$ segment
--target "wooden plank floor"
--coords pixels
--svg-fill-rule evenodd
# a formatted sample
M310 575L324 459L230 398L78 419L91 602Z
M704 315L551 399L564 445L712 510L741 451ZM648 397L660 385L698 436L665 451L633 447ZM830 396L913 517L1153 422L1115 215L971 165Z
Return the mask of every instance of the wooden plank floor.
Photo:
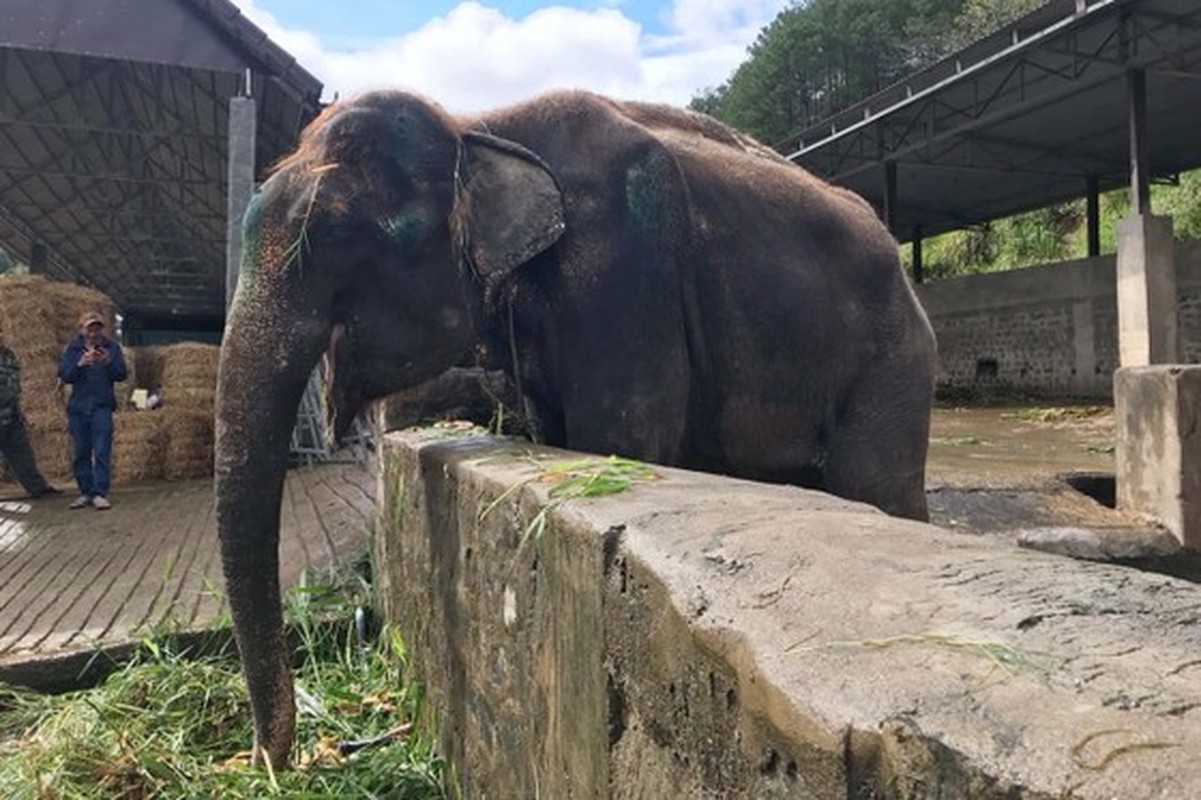
M32 502L0 499L0 666L129 643L150 631L188 631L206 628L225 611L211 479L113 488L111 511L68 510L74 492ZM357 557L366 546L369 522L374 513L375 466L350 463L297 468L288 473L281 516L281 578L286 586L294 585L305 568L319 568ZM20 489L14 486L0 496L19 497Z

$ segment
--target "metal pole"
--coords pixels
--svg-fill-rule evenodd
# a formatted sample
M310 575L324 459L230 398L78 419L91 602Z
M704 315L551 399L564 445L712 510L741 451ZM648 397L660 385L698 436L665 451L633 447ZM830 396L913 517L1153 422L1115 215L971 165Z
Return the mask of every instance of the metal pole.
M912 248L912 261L914 282L920 284L924 282L923 258L922 253L922 230L920 225L913 228L913 234L911 242Z
M1099 193L1098 179L1094 176L1089 176L1087 180L1087 208L1086 212L1087 232L1087 255L1091 258L1100 256L1100 226Z
M896 237L897 231L898 209L897 190L897 166L896 161L888 160L883 163L884 169L884 188L883 221L890 232Z

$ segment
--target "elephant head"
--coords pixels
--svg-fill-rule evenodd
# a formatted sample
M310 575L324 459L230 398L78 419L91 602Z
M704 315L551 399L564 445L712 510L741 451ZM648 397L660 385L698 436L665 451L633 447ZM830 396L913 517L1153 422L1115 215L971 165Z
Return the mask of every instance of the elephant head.
M352 419L357 405L417 383L448 368L473 340L481 294L477 284L502 280L513 268L553 245L564 229L562 198L554 177L537 157L514 143L462 129L436 105L403 93L376 93L326 109L303 133L297 151L281 163L253 198L245 216L241 274L226 324L219 370L216 418L216 502L223 566L234 628L254 714L256 764L267 758L276 768L288 765L294 730L294 701L282 615L278 569L279 509L297 407L309 375L337 331L342 342L335 357L344 371L341 417Z

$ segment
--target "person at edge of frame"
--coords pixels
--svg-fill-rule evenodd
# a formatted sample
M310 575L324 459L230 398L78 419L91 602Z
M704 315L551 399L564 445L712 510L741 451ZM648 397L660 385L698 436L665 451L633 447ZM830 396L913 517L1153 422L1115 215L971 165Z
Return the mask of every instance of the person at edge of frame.
M37 499L45 496L62 494L61 490L48 483L37 466L36 457L30 442L21 405L20 362L14 351L8 345L0 329L0 451L17 480L25 490L29 499Z

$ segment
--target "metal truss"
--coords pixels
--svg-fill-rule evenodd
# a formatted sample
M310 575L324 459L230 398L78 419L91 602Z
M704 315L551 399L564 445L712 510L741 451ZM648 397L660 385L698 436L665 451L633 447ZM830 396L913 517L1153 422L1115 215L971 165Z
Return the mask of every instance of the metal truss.
M800 133L800 147L787 157L840 184L887 161L916 165L952 165L959 168L1044 174L1097 175L1113 181L1126 173L1127 165L1102 150L1090 151L1084 142L1069 147L1049 147L983 132L1121 77L1128 68L1140 67L1173 75L1200 78L1197 31L1201 30L1201 3L1183 14L1169 14L1130 0L1101 0L1023 40L1016 38L1010 46L974 64L945 63L930 71L935 81L925 87L901 84Z
M56 243L55 256L61 271L99 287L121 304L136 296L140 303L209 314L224 282L226 215L224 195L227 99L236 90L237 75L7 49L0 51L0 197L6 201L10 233L30 249L34 241ZM178 281L163 281L162 274L183 268L204 272ZM10 88L18 83L25 88L23 101Z

